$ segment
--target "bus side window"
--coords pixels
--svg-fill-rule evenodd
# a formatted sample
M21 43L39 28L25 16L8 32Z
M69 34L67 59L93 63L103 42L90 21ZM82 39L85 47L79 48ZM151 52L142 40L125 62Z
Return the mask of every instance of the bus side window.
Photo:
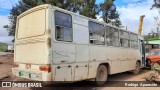
M137 35L130 33L130 44L131 48L138 48L138 39Z
M103 45L104 45L104 37L105 33L104 26L100 24L89 21L89 34L90 40L90 44Z
M109 46L119 46L119 31L117 29L110 27L106 27L106 44Z
M129 33L125 31L120 30L120 43L121 47L130 47L129 40Z
M55 34L56 38L55 36L56 40L61 41L71 42L73 39L72 23L72 20L71 15L67 14L57 11L55 11L55 27L56 25L55 30L56 36Z

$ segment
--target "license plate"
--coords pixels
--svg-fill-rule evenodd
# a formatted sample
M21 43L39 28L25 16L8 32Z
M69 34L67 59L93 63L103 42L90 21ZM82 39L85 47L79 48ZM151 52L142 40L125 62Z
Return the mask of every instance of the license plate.
M19 75L20 77L27 78L35 80L41 80L42 79L42 75L39 73L32 73L21 71L20 70Z
M29 78L29 73L21 71L20 73L19 71L19 76L25 77Z

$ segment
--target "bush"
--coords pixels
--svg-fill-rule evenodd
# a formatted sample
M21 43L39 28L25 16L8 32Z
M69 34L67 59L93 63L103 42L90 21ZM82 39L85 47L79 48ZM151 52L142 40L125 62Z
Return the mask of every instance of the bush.
M1 44L0 42L0 52L3 52L7 50L7 44Z

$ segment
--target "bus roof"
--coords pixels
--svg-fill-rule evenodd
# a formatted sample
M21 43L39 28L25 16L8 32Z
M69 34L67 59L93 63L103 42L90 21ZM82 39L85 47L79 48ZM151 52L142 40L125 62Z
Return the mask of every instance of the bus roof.
M55 8L57 10L64 11L62 12L67 13L73 15L79 16L94 22L105 25L111 27L121 30L132 33L132 34L136 34L137 35L136 33L129 31L126 30L119 27L108 24L104 22L100 21L96 19L91 18L81 15L75 13L61 8L48 4L42 4L44 5L40 5L32 8L24 12L18 16L18 19L30 13L40 9L49 8Z
M50 6L49 4L45 4L37 6L25 11L26 12L21 13L17 18L18 19L26 15L38 10L43 9L44 9Z

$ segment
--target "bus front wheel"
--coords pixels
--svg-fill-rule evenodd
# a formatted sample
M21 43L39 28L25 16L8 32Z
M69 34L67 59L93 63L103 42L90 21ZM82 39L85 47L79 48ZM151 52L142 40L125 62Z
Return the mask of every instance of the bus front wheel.
M102 86L106 83L108 75L108 73L107 69L105 65L100 65L97 70L97 74L95 80L95 81L98 86Z

